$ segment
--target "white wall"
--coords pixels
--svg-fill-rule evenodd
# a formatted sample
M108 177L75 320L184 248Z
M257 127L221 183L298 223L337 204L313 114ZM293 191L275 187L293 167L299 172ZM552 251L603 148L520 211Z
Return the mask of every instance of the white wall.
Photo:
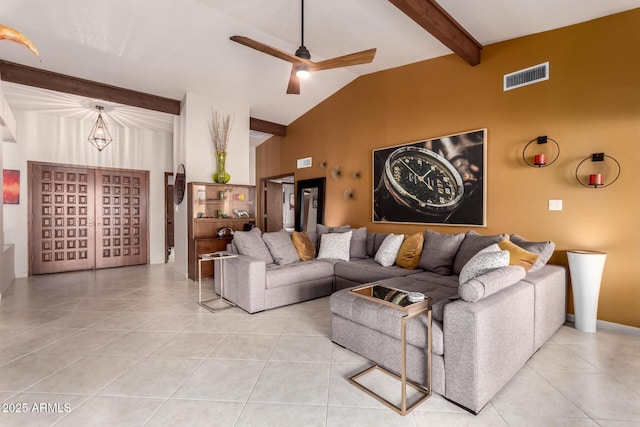
M3 201L0 197L0 294L0 299L13 282L15 278L15 246L5 241L4 228L4 214ZM10 169L4 166L4 147L5 141L10 142L15 142L16 126L15 118L12 111L9 107L1 91L0 92L0 142L3 146L0 146L0 169ZM0 189L3 189L3 176L0 174Z
M16 277L25 277L28 273L28 202L27 161L33 161L97 167L132 169L149 171L150 192L149 209L149 246L151 263L164 263L164 173L172 170L172 151L173 137L171 133L157 132L116 126L106 118L113 142L101 152L87 141L87 137L96 119L85 120L85 121L26 111L14 111L17 124L17 143L3 142L3 167L9 169L19 169L21 173L20 192L21 196L19 205L3 205L5 243L15 243Z
M179 130L179 135L175 144L174 157L181 160L174 162L174 172L180 162L185 164L187 182L212 182L212 175L216 170L215 150L210 138L209 125L212 119L212 110L217 111L221 114L230 114L234 120L228 143L226 169L231 177L230 184L255 185L255 167L251 168L250 129L250 113L248 105L239 105L216 100L205 96L188 92L182 102ZM176 210L175 227L175 268L177 272L187 275L187 206L184 201Z

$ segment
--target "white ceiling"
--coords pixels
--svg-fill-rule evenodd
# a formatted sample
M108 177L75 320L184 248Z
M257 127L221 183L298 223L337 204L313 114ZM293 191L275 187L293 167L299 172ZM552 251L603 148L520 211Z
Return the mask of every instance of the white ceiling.
M387 0L308 0L305 5L305 44L316 61L375 47L378 53L371 64L320 72L301 83L301 95L285 95L290 69L290 64L230 41L230 35L244 35L293 54L300 43L300 0L1 0L0 5L0 23L17 29L26 35L39 49L41 55L39 59L22 46L5 41L0 42L0 59L174 99L181 99L186 92L193 92L221 100L249 106L252 117L287 125L335 92L359 76L452 53ZM440 4L483 45L564 26L639 7L640 0L487 0L480 1L440 0ZM3 84L3 91L12 108L28 108L63 114L90 114L94 101L13 85ZM120 120L136 126L161 126L166 117L113 105L121 114Z

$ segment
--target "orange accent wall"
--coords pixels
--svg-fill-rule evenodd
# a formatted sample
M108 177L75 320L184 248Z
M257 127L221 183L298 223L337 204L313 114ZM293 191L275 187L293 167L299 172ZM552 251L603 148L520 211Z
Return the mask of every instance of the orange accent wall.
M640 123L640 8L631 11L560 29L486 46L482 53L482 64L472 67L456 56L451 55L360 77L288 126L286 137L273 137L257 149L257 179L295 172L296 180L327 176L326 224L331 225L348 224L367 227L371 231L411 233L427 226L372 223L372 150L379 148L487 127L487 226L475 230L482 234L517 233L531 240L554 240L557 250L552 262L566 263L566 249L594 249L608 252L600 295L598 316L600 320L640 327ZM620 161L622 172L619 180L609 188L593 189L580 186L575 179L575 169L580 160L595 152L604 152ZM560 157L554 165L539 169L526 166L522 159L522 151L526 143L539 135L547 135L560 143ZM502 90L502 75L550 61L550 80L506 92ZM313 157L313 168L296 170L296 158ZM469 227L428 226L438 232L464 232ZM563 211L548 211L548 199L563 199ZM339 165L344 174L340 180L331 179L330 170ZM342 195L347 187L354 191L355 199L347 202ZM352 171L361 171L362 179L352 177ZM326 160L328 167L323 169L317 165Z

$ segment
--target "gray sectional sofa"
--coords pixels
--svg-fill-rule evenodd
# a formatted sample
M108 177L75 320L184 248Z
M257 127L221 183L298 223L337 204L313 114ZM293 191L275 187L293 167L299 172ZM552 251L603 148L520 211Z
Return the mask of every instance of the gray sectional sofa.
M348 288L374 283L410 291L421 292L432 298L432 391L477 414L542 345L565 321L567 274L565 267L546 264L554 250L553 242L529 242L516 235L481 236L474 232L446 234L426 230L421 258L417 268L382 267L374 258L387 234L366 232L364 228L352 230L345 227L332 229L320 227L320 234L352 231L352 245L349 260L315 259L303 262L288 247L285 231L264 234L265 248L257 244L260 230L251 230L252 245L232 245L230 249L239 253L237 258L227 260L224 269L225 297L250 313L329 295L332 314L332 341L396 372L400 371L400 311L353 295ZM463 269L481 256L480 251L507 237L519 247L537 255L535 264L527 271L518 264L482 270L461 285L459 277ZM407 374L409 379L426 385L426 317L420 316L407 322Z

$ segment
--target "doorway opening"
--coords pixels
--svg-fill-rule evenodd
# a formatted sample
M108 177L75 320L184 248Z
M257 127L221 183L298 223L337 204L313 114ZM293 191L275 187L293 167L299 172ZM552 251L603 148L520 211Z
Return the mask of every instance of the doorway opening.
M164 177L164 184L165 192L164 191L165 206L165 263L175 260L174 241L174 214L175 210L174 199L174 176L172 172L165 172Z
M288 231L294 231L295 225L295 179L293 173L281 176L261 179L262 197L262 208L263 212L261 224L262 232L272 232L284 229Z

